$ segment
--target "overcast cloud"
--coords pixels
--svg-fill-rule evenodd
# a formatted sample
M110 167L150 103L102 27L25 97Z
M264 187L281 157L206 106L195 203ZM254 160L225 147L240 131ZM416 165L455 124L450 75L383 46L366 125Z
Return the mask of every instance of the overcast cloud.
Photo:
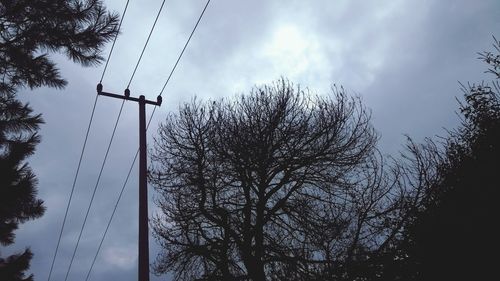
M361 96L366 106L372 110L373 124L381 136L380 144L384 154L394 154L402 148L406 133L418 140L445 133L443 129L457 126L455 97L461 97L458 82L489 80L484 66L477 58L477 52L491 49L492 35L498 35L500 24L500 2L496 0L474 1L297 1L253 1L213 0L163 95L163 105L156 112L149 134L150 145L158 123L170 112L196 95L203 99L214 99L248 92L253 85L271 82L283 76L315 93L328 94L332 83L344 86L349 94ZM35 255L30 266L36 280L46 280L71 187L102 68L84 68L67 61L63 56L55 56L70 85L63 91L53 89L23 90L19 95L31 104L35 111L42 113L46 123L41 129L42 141L30 162L39 180L39 195L45 202L47 211L43 218L25 224L18 230L16 243L7 251L19 251L30 245ZM125 107L69 279L83 281L138 145L137 104L128 102ZM155 100L206 1L200 0L168 0L130 89L134 97L143 94ZM63 280L102 161L120 105L120 101L100 96L98 104L52 280ZM135 167L91 276L91 280L137 280L137 171ZM103 83L105 91L123 93L162 0L130 0L130 5ZM105 1L110 9L121 13L125 0ZM151 239L151 262L155 257L157 244ZM155 206L151 201L149 211L154 212ZM169 279L165 276L155 279Z

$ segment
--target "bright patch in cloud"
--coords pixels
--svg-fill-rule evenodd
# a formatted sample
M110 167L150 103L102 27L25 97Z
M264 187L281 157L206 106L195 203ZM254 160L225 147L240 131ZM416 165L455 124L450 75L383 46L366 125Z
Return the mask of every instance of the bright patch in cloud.
M310 75L312 71L316 72L324 70L326 60L320 44L313 34L308 34L302 31L298 26L291 24L285 24L277 28L273 33L269 42L264 47L263 52L264 56L275 71L290 78L301 76L306 76Z
M130 246L126 247L111 247L107 248L104 252L104 258L105 262L112 266L121 268L122 269L129 269L134 267L137 261L137 248Z

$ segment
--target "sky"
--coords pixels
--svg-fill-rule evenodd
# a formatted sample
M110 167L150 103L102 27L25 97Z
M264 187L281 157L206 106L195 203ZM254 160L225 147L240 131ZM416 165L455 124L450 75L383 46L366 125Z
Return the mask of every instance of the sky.
M396 155L402 149L407 134L417 141L446 134L445 128L452 129L459 124L457 99L462 96L459 83L488 81L491 77L484 73L485 65L477 59L479 52L492 49L493 35L500 39L500 2L496 0L467 1L463 0L392 1L330 1L322 0L300 1L258 1L212 0L199 26L163 94L163 105L157 109L148 134L148 141L151 146L158 125L168 113L175 112L181 104L196 97L203 100L216 99L249 92L253 86L272 82L283 77L315 94L328 95L333 84L342 85L348 94L361 97L365 106L371 110L373 125L380 135L379 146L385 155ZM84 68L69 61L62 55L53 55L69 85L63 90L44 88L20 91L19 96L30 103L35 112L42 113L46 123L41 128L42 141L29 162L39 180L39 197L44 200L47 211L42 218L23 224L16 233L16 243L2 254L16 252L30 246L34 254L30 269L36 280L46 280L56 245L96 93L95 89L104 67ZM100 239L138 147L138 105L127 101L118 126L70 275L68 280L84 280ZM147 99L155 100L206 2L202 0L167 0L130 88L132 96L145 95ZM121 101L105 97L99 97L86 149L51 280L63 280L103 159L119 109ZM137 280L138 170L135 166L89 280ZM103 82L105 91L121 94L126 87L162 0L130 0L130 4ZM124 0L104 1L109 9L121 14L125 4ZM154 261L159 245L150 237L150 260ZM156 213L154 188L150 187L150 214ZM171 280L167 274L151 280ZM102 54L108 55L110 43Z

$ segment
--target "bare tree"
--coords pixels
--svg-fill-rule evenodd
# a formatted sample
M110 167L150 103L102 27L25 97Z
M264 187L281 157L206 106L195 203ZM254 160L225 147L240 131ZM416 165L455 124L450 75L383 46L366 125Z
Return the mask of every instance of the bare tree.
M278 279L309 280L339 277L346 278L346 269L365 257L363 253L376 251L394 237L401 214L403 193L397 180L398 168L384 172L382 158L376 150L377 135L370 123L370 115L359 99L348 97L342 88L332 87L332 97L322 97L310 94L282 79L271 85L254 88L251 93L232 100L222 100L204 103L196 100L181 107L178 114L170 115L160 127L155 143L150 181L159 192L158 204L162 212L153 219L154 234L164 249L157 258L155 269L157 273L175 272L175 280L274 280Z

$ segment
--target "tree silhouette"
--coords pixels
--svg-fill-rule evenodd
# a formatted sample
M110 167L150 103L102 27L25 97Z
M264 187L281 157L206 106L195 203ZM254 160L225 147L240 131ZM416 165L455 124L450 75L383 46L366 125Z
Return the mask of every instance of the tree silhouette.
M34 151L40 139L36 132L42 122L41 115L34 115L28 105L24 105L17 101L11 93L0 93L0 169L1 173L0 182L0 243L4 245L13 244L15 236L14 232L20 223L40 217L44 212L43 201L36 199L36 188L37 182L34 174L25 161ZM32 280L32 276L25 278L23 273L29 266L29 261L32 255L28 248L22 254L10 256L6 259L0 259L0 280Z
M461 124L459 128L450 132L447 137L441 139L442 144L437 144L431 140L421 145L414 144L410 139L408 158L412 160L405 165L412 169L411 173L423 187L422 202L419 207L413 210L411 219L407 221L403 235L391 252L386 252L387 260L378 259L379 264L386 262L378 280L486 280L496 275L495 253L498 248L498 228L495 222L499 213L498 200L500 194L498 180L500 152L500 98L499 94L500 44L495 39L495 47L498 53L485 52L479 57L490 66L489 72L494 73L496 80L490 85L482 83L462 86L465 96L464 101L460 104Z
M369 122L370 116L359 100L347 97L342 89L333 88L333 97L312 96L282 80L271 85L253 89L250 95L243 95L236 99L202 103L195 100L181 108L178 115L171 115L160 127L152 158L154 165L149 179L161 194L157 201L162 213L153 220L154 233L163 248L155 264L156 273L175 272L175 280L312 280L349 279L351 270L370 252L386 244L397 235L402 215L401 187L398 183L397 171L385 172L383 168L384 163L375 148L377 136Z
M49 53L62 53L72 60L85 66L94 65L104 60L99 53L107 42L117 34L118 15L108 13L100 0L36 0L1 0L0 5L0 77L0 92L15 92L17 88L25 86L32 88L43 86L61 88L65 86L66 82L61 76L55 64L49 57Z
M33 281L33 274L25 278L24 273L29 267L29 263L32 257L32 252L26 249L23 253L19 254L12 255L5 259L0 258L0 277L2 280L17 281Z
M30 107L16 100L15 95L17 90L24 87L33 88L44 86L63 88L67 83L61 76L55 64L48 56L52 53L62 53L75 62L85 66L95 65L103 60L100 53L105 44L118 33L118 15L107 12L101 0L0 0L0 185L0 244L7 245L14 242L14 232L19 224L42 215L44 210L43 202L36 198L36 178L25 159L34 152L35 146L40 140L37 132L42 121L40 115L34 115ZM5 258L0 258L0 280L32 280L32 275L24 278L24 273L29 267L29 263L32 255L28 248L22 253Z

